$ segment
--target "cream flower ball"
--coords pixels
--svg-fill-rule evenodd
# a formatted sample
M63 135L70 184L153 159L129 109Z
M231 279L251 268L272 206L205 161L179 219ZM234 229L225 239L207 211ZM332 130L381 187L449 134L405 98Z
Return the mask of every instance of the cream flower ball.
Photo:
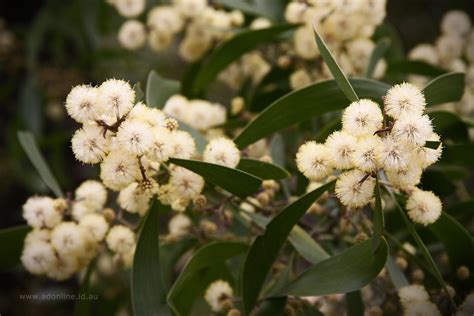
M206 301L214 312L221 312L223 308L223 303L227 297L228 298L231 299L233 295L233 291L231 287L228 282L222 280L218 280L211 283L206 290L204 297L205 301Z
M196 148L195 142L192 136L188 132L177 130L171 132L170 138L171 142L171 150L170 157L178 158L183 159L189 159L194 156Z
M408 199L406 205L408 215L413 222L426 226L431 224L435 222L440 216L442 211L442 204L440 199L433 192L429 191L424 191L419 189L415 189L411 194Z
M98 242L102 241L105 237L109 228L109 224L105 219L103 215L97 214L91 213L93 214L88 214L81 218L79 222L79 226L84 228L92 239L93 241Z
M121 124L116 136L116 138L120 147L127 152L132 155L140 156L146 154L151 148L153 144L153 132L147 123L140 120L127 120Z
M203 153L203 160L210 163L217 164L231 168L236 168L240 160L240 152L235 144L232 140L223 137L219 137L211 140L207 145Z
M422 167L422 168L426 168L431 165L438 161L442 154L442 148L443 150L442 142L436 149L424 147L418 147L416 152L416 156L418 161ZM437 133L432 133L427 139L427 141L440 141L440 137Z
M424 146L427 140L433 133L433 129L431 121L427 115L420 115L412 114L410 115L403 115L398 118L395 122L392 129L391 134L393 137L403 142L409 143L414 146Z
M81 254L86 248L88 241L88 237L86 231L80 226L73 222L63 222L54 228L51 233L51 244L56 251L62 256L77 256Z
M353 155L355 151L357 144L357 139L350 134L343 131L336 131L331 134L327 139L325 143L326 147L328 148L331 155L332 163L333 166L338 169L348 169L353 167Z
M117 253L121 254L125 254L133 250L135 246L135 235L133 231L129 228L125 226L121 225L116 225L110 229L107 235L106 240L107 245L109 249Z
M441 23L441 29L443 33L452 35L463 36L467 35L471 28L471 22L468 14L462 11L458 10L453 10L446 13L443 17Z
M120 118L127 114L132 108L134 104L135 98L135 93L129 83L123 80L113 79L109 79L101 84L98 89L98 94L97 101L98 105L103 113L107 114L107 116L115 118Z
M331 157L331 153L328 147L322 144L319 144L313 141L309 141L302 145L298 150L296 157L296 161L298 169L301 172L308 178L313 181L319 181L325 178L332 173L333 169L332 161Z
M410 145L406 143L397 140L390 136L389 136L382 139L382 146L380 150L380 160L383 165L383 167L387 172L398 171L406 169L410 163L413 163L413 151Z
M71 147L76 159L84 163L94 164L100 162L107 154L109 150L110 141L108 136L104 137L102 128L94 124L85 124L82 128L77 130L74 134L71 141Z
M123 23L118 32L118 39L120 44L125 48L129 50L136 50L143 47L146 42L146 31L145 26L142 22L135 20L129 20Z
M171 218L168 224L168 226L169 234L174 237L179 238L184 236L188 234L191 227L192 223L189 217L183 214L177 214Z
M112 0L115 2L113 2L116 8L120 15L124 17L129 18L135 17L139 15L143 12L145 8L146 0Z
M133 182L125 188L121 190L118 196L117 201L120 207L127 211L131 213L138 213L143 216L148 209L150 200L152 196L148 191L142 189L137 182Z
M373 135L368 135L360 138L357 141L354 152L352 155L352 162L355 167L365 172L375 172L382 165L380 155L381 157L381 150L382 142L379 136Z
M383 122L383 117L382 112L378 104L368 99L362 99L352 103L344 110L342 121L343 130L354 136L373 135L378 130L382 128Z
M173 152L173 145L171 137L172 134L167 129L161 128L155 128L153 131L153 142L151 148L147 154L147 157L153 161L160 162L164 162L168 160L170 156Z
M137 157L129 154L126 151L114 150L105 158L101 164L100 178L105 186L113 190L118 191L124 188L141 177L140 170Z
M27 222L29 226L36 228L52 228L61 223L62 219L62 213L63 209L58 207L53 198L47 197L34 196L29 198L23 206L23 217Z
M170 177L169 183L174 189L178 197L190 200L200 194L204 187L205 182L203 178L197 174L182 167L173 167Z
M419 301L413 303L406 306L405 305L404 315L407 316L441 316L440 312L435 304L429 301Z
M352 208L359 208L364 206L368 204L372 198L374 193L375 184L375 180L370 177L366 178L362 183L361 180L365 177L365 173L359 170L355 169L341 174L336 182L335 189L336 195L343 205Z
M93 180L89 180L82 182L80 186L76 188L75 193L75 200L79 202L84 203L89 206L96 211L100 211L104 206L106 202L107 198L107 192L105 188L101 182Z
M422 92L414 85L409 83L401 83L403 84L398 84L389 89L384 101L385 110L387 114L396 119L397 119L403 115L420 115L424 110L426 105L426 101L424 96Z
M402 304L402 305L407 306L416 302L430 301L429 300L429 296L424 287L420 285L410 285L402 287L398 291L398 295Z
M36 275L40 275L44 274L54 267L57 260L54 250L51 245L47 242L37 240L37 241L26 243L23 249L21 257L21 261L26 270L31 273Z
M97 104L97 88L92 86L84 85L78 85L73 88L69 93L66 99L65 107L68 114L70 116L75 120L80 123L87 123L94 120L98 119L102 113L100 108Z
M406 169L404 169L397 171L391 171L386 173L389 183L396 188L403 190L409 190L420 183L421 178L422 174L422 168L418 164L414 163L409 165Z

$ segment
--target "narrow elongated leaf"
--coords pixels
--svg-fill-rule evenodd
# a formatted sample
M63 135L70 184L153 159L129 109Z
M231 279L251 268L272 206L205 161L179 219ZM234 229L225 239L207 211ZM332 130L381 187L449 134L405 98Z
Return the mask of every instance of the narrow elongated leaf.
M318 82L298 90L296 90L282 97L271 104L246 126L244 130L236 137L235 141L237 145L241 149L272 133L297 123L303 122L326 113L340 110L348 106L350 102L341 92L335 80L327 80ZM381 101L381 97L385 95L390 86L384 83L368 79L351 79L350 82L361 98L368 98Z
M373 50L371 55L370 58L368 66L366 70L365 77L370 78L372 77L378 63L383 57L386 52L390 46L391 42L389 38L383 38L379 40L378 40L376 45Z
M26 235L32 229L26 225L17 226L0 230L0 243L3 247L0 247L0 256L2 259L0 263L0 269L5 270L11 268L19 264L22 251L23 247L23 243Z
M347 316L363 316L364 314L364 306L361 295L360 291L353 291L355 292L350 292L346 294L346 304Z
M455 218L445 212L444 211L436 222L429 226L429 228L434 235L442 242L449 258L449 263L453 272L462 265L467 266L472 272L474 269L474 258L472 255L474 252L474 240L471 234L467 231L465 227L458 222Z
M396 264L393 258L389 255L385 266L388 271L390 277L396 289L398 290L403 287L409 285L409 282L403 273L400 269Z
M330 256L309 234L296 224L289 235L288 239L293 246L300 255L309 262L315 264L326 259L330 257ZM245 213L249 216L256 225L265 230L267 224L272 220L257 213Z
M339 293L349 293L360 289L374 279L380 272L384 266L388 255L388 247L384 238L375 253L372 252L372 245L373 241L369 239L354 246L346 250L340 254L332 257L309 268L300 275L283 290L278 295L311 296L327 295Z
M372 242L373 240L372 249L374 253L377 249L381 240L384 227L384 216L382 207L382 203L379 180L377 175L376 179L375 194L375 204L373 224L373 231L374 229L373 235Z
M256 301L265 279L272 265L285 241L293 228L301 217L307 210L313 202L317 200L321 195L334 186L335 180L324 185L313 191L306 194L296 201L288 206L275 216L267 226L263 235L257 237L252 244L247 254L242 272L242 296L245 313L249 313Z
M285 148L285 144L283 138L280 134L275 134L272 138L269 145L270 153L270 155L272 159L275 164L281 166L285 166L286 156Z
M465 122L455 113L447 111L431 111L427 113L433 123L434 128L436 133L440 135L442 139L451 139L457 143L461 142L465 142L469 140L468 131L469 125Z
M33 135L31 132L23 131L19 131L17 135L20 143L27 155L30 160L45 183L57 197L65 197L57 181L53 175L50 169L40 151Z
M282 34L298 26L296 25L282 24L263 29L255 30L247 30L235 35L235 36L218 47L214 51L205 64L201 66L195 77L193 85L193 94L198 95L211 83L214 81L218 74L234 61L247 52L252 50L261 44L271 42L277 39Z
M474 144L458 144L454 145L447 145L443 150L442 162L470 166L474 166L474 159L471 158L474 157Z
M281 0L275 0L271 1L265 0L254 0L250 2L243 0L217 0L216 2L228 8L232 9L239 10L250 15L266 17L274 21L278 21L282 19L282 16L285 8L284 6L285 2Z
M132 303L133 310L135 316L171 315L166 303L166 292L161 272L159 249L158 211L151 208L147 215L138 237L132 270L131 279ZM165 207L159 204L158 207Z
M415 60L394 60L396 61L389 62L387 66L387 73L408 74L423 75L421 76L433 77L440 76L447 73L447 71L434 65L432 65L423 61Z
M247 158L242 158L238 164L237 169L241 170L265 180L270 179L277 180L286 178L290 176L288 171L276 165L269 163L264 162L259 160Z
M427 106L431 106L444 103L451 102L455 102L460 100L464 92L464 80L465 76L464 73L454 72L450 72L437 77L432 80L424 87L423 91L425 95Z
M259 188L262 181L261 179L243 171L205 162L194 160L188 160L172 158L169 161L174 164L181 166L202 176L207 181L222 188L239 197L244 198L256 192Z
M221 264L230 258L238 255L247 250L248 246L245 244L238 242L233 242L227 241L225 242L216 242L205 245L196 251L186 264L171 289L168 295L168 301L172 309L176 314L181 315L182 308L176 304L176 300L180 293L186 290L187 286L193 286L188 282L201 273L207 268ZM192 304L192 302L187 302L188 304Z
M324 61L327 65L339 87L346 96L351 102L358 101L359 98L346 76L338 64L322 38L320 36L316 29L314 27L314 33L315 31L317 45L319 49L321 55Z
M164 284L168 290L171 286L171 281L173 277L173 273L176 262L182 255L196 244L196 240L189 238L185 238L175 242L167 244L160 245L160 262Z
M87 297L90 293L91 289L90 281L90 277L95 263L93 260L88 266L85 274L82 280L79 292L80 295L84 295ZM91 300L85 299L83 300L79 299L81 300L77 300L74 306L74 316L86 316L91 314L90 305L91 307Z
M163 78L156 71L151 70L148 76L146 90L146 100L147 106L160 109L163 108L166 102L171 96L176 94L180 92L181 88L181 84L177 81Z
M384 38L389 38L391 41L390 49L386 53L387 60L398 60L403 59L405 55L403 46L403 42L400 35L396 29L393 25L386 21L379 25L378 25L373 35L373 39L377 41L378 40Z

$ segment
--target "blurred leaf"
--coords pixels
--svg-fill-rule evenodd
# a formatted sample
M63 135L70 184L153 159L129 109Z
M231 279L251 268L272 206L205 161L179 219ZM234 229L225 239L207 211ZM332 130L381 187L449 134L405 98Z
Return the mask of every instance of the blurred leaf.
M281 24L283 25L275 25L268 28L255 30L249 30L243 31L237 34L229 40L217 47L209 57L206 63L201 66L194 79L192 95L199 95L207 86L213 82L220 72L237 59L247 52L252 50L258 46L258 45L271 42L275 40L283 33L297 27L297 25Z
M289 257L288 262L284 268L282 269L280 273L273 278L273 282L270 287L265 293L265 296L272 296L272 295L277 293L282 289L283 289L285 285L289 283L292 277L293 263L293 259L294 255L293 255Z
M464 92L464 73L455 72L451 72L439 76L430 81L424 88L423 91L425 95L427 106L431 106L444 103L451 102L459 101L461 99Z
M469 139L468 132L468 127L465 122L463 122L459 116L455 113L447 111L429 111L428 115L432 121L435 132L439 134L442 139L450 139L455 141L464 142Z
M449 179L453 181L466 179L470 174L469 170L465 167L454 165L444 165L436 164L438 165L430 166L431 167L427 170L430 170L441 173Z
M169 161L174 164L181 166L202 176L207 181L226 190L227 191L241 198L244 198L258 191L262 181L261 179L243 171L238 170L215 164L194 160L188 160L172 158Z
M95 262L91 261L87 267L85 274L82 279L79 291L79 295L85 295L87 298L91 293L90 278ZM92 314L90 309L91 305L91 300L87 299L78 299L74 305L74 316L86 316Z
M160 257L161 269L164 283L166 288L169 289L171 286L171 281L173 277L174 269L176 262L183 254L196 244L196 240L191 238L185 238L174 242L160 245Z
M449 258L449 263L454 274L458 268L463 265L468 267L472 272L474 269L474 259L473 255L474 251L474 240L472 236L463 225L458 222L455 218L445 212L443 212L438 220L434 223L428 226L429 230L442 242ZM470 283L474 280L472 273L470 276Z
M191 134L195 141L197 152L202 153L203 152L208 142L206 138L198 131L186 124L180 121L179 122L179 129L187 132Z
M134 84L133 89L135 92L135 103L140 102L144 100L144 94L142 89L141 86L140 82L138 82Z
M459 165L474 166L474 159L471 157L474 157L474 144L458 144L454 145L446 145L443 150L442 163L450 163Z
M350 292L345 295L347 316L364 316L364 304L362 300L361 293L359 290L358 291Z
M366 70L365 77L370 78L372 77L378 63L383 57L390 46L392 41L388 38L383 38L379 40L378 40L371 54L368 66Z
M27 234L32 228L26 225L22 225L8 228L0 230L0 244L2 245L0 253L1 260L0 267L3 271L4 270L11 268L19 264L23 248L23 243L25 238Z
M314 138L315 141L319 143L324 143L329 135L333 133L333 132L341 129L342 128L341 115L336 115L338 116L322 125L318 132Z
M315 201L323 194L334 186L335 180L324 185L313 191L306 194L285 208L274 217L268 224L263 234L257 237L252 244L247 254L243 268L241 277L243 306L246 313L249 313L257 300L265 279L269 272L271 267L288 236L301 217L311 205Z
M377 250L381 240L384 228L384 216L382 206L382 202L380 188L379 180L377 175L376 179L375 194L375 206L373 220L373 235L372 242L373 240L372 248L373 253Z
M439 141L426 141L425 145L424 146L425 148L434 149L438 149L441 144L441 142Z
M260 178L265 180L272 179L277 180L286 178L290 176L290 173L286 170L276 165L258 160L249 158L242 158L238 164L237 169L241 170Z
M285 166L286 156L285 148L285 144L282 135L278 134L277 134L272 137L272 138L269 145L270 155L272 159L275 164L282 167Z
M261 303L256 313L256 316L284 316L285 307L287 302L287 298L286 296L284 297L272 298L266 299Z
M326 113L342 109L349 105L350 101L341 93L337 83L333 80L327 80L318 82L298 90L293 91L277 100L263 111L245 127L243 131L236 137L235 141L237 145L241 149L272 133L297 123L303 122ZM361 98L368 98L381 101L381 97L385 95L390 86L384 83L378 81L367 79L350 79L351 83Z
M441 197L446 197L452 194L456 191L456 188L452 181L452 179L442 172L431 168L429 168L423 172L420 186L423 190L427 190L432 191L437 195Z
M242 0L217 0L216 2L221 5L230 9L238 10L250 15L265 17L270 19L274 21L278 21L282 20L283 14L285 7L285 2L281 0L274 0L270 1L266 0L254 0L250 2Z
M230 258L238 255L244 252L248 247L248 245L238 242L223 241L225 242L214 242L203 246L195 252L193 256L188 261L182 270L178 278L175 282L170 291L167 299L172 310L178 315L187 315L192 302L192 300L188 301L189 306L178 305L175 301L182 291L185 291L187 286L192 286L191 280L197 275L202 274L205 269L220 264Z
M23 131L18 131L17 135L20 143L22 147L26 153L28 157L47 186L52 190L56 197L65 197L57 181L53 175L42 155L38 147L34 137L31 132Z
M334 57L326 45L324 41L320 36L315 27L313 32L315 32L317 45L319 49L321 55L324 61L328 67L334 78L339 87L346 96L351 102L358 101L359 98L346 76L340 67L337 63Z
M174 95L179 93L181 89L181 85L178 81L162 78L156 71L152 70L148 76L146 90L146 100L147 106L162 109L169 98Z
M403 273L397 265L393 259L392 256L389 255L385 266L388 271L390 277L394 286L398 290L403 287L409 285L409 282Z
M160 260L159 247L158 210L150 209L146 216L138 237L134 258L131 277L132 304L134 315L138 316L165 315L172 315L166 304L166 293L165 286L163 282ZM158 204L158 209L165 208L158 201L154 201Z
M396 60L404 58L404 53L403 42L398 31L397 31L393 25L386 21L379 25L378 25L373 35L373 41L377 41L383 38L389 38L391 42L390 49L387 51L386 56L387 60Z
M373 241L370 239L353 246L339 254L323 261L309 268L301 274L282 291L281 290L280 295L308 296L317 296L352 292L365 286L377 276L383 268L387 259L388 251L388 247L384 238L375 253L372 252L372 245Z
M388 63L387 68L387 73L413 74L422 76L433 77L440 76L447 73L447 71L434 65L427 63L423 61L415 60L397 60Z
M307 232L297 225L295 225L291 231L289 235L288 239L293 246L300 255L306 260L311 263L315 264L321 261L330 257L328 253L310 236ZM267 224L272 220L257 213L244 213L251 218L254 223L261 228L265 230Z

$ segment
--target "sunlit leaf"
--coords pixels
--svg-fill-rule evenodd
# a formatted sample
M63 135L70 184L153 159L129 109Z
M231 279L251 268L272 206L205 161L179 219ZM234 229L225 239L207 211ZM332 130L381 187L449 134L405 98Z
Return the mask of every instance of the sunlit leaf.
M148 76L146 88L146 102L147 106L160 109L163 108L167 100L172 96L180 92L181 88L180 82L174 80L166 79L160 76L156 71L152 70Z

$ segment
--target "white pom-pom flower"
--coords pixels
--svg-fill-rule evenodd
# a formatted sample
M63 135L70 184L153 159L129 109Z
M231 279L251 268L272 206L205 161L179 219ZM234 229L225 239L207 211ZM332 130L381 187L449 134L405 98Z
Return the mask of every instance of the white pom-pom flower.
M67 113L75 120L80 123L86 123L98 119L101 114L102 114L100 109L97 104L96 97L97 99L97 88L86 85L80 85L73 88L68 95L66 101L65 105Z
M78 261L75 256L59 256L50 269L45 273L48 277L57 281L62 281L67 279L71 277L75 273L76 273L79 267Z
M184 25L183 18L175 8L171 6L160 5L155 7L149 11L147 19L147 24L149 28L153 30L158 32L163 33L173 34L181 31Z
M86 248L88 240L87 234L85 230L74 222L63 222L54 228L51 233L51 243L55 250L62 256L77 256L81 254Z
M386 173L389 183L396 188L403 190L409 190L420 183L422 173L422 169L417 163L413 163L409 165L404 169L397 171L390 171Z
M35 228L26 235L24 242L24 246L36 242L42 242L49 243L50 241L50 232L52 232L48 229L41 229Z
M63 209L58 209L57 205L54 199L47 197L34 196L29 198L23 206L23 217L31 227L38 228L52 228L61 223L62 219L62 213Z
M317 181L321 180L325 178L332 173L333 169L331 158L331 154L329 150L325 145L319 144L313 141L309 141L302 145L299 149L296 156L296 161L299 171L303 173L306 177L313 181Z
M200 194L204 186L204 179L199 175L184 168L180 167L173 167L170 177L169 184L174 187L175 192L179 197L190 200Z
M426 226L432 224L438 219L441 214L442 210L442 204L440 199L433 192L429 191L424 191L419 189L415 189L411 194L407 200L406 207L408 211L408 215L413 222Z
M416 86L409 83L404 83L393 86L389 90L384 101L386 113L392 117L397 119L403 115L414 115L412 114L420 115L424 110L426 105L426 101L424 96L421 92Z
M38 275L44 274L54 267L57 260L54 250L50 244L46 242L40 241L35 241L26 244L22 251L21 261L26 270L33 274Z
M372 135L368 135L360 138L357 142L352 158L353 165L357 168L365 172L373 172L377 170L381 165L380 156L380 152L382 144L381 140L378 136Z
M417 148L417 150L416 155L419 162L423 168L426 168L431 165L435 163L441 156L443 147L441 143L436 149L424 147L421 147ZM440 137L437 133L432 133L427 139L427 141L440 141Z
M106 202L107 198L107 192L103 184L98 181L92 180L87 180L82 183L75 191L75 199L79 202L84 203L94 210L97 211L101 210L104 206Z
M76 159L82 162L87 163L94 164L100 162L107 154L109 150L109 144L110 142L108 137L103 137L103 132L102 128L96 125L88 124L77 130L74 134L72 138L71 143L72 149Z
M415 146L424 146L427 140L433 133L433 129L431 121L427 115L418 115L412 114L410 115L404 115L397 119L394 124L391 133L391 135L397 139Z
M117 150L112 152L105 158L101 164L101 168L100 177L105 186L116 191L123 189L131 183L140 178L141 175L137 157L131 155L126 152Z
M394 171L398 171L406 169L409 164L413 162L412 157L413 157L411 148L408 144L399 141L390 136L383 138L382 145L380 152L380 160L383 165L383 168L388 172Z
M418 302L428 301L429 300L429 296L424 287L420 285L409 285L403 287L398 290L398 294L401 302L403 306L408 306L413 303Z
M114 1L113 3L115 6L120 15L124 17L129 18L135 17L139 15L143 12L145 8L146 0L113 0Z
M163 162L168 160L170 156L173 152L173 145L171 137L171 133L166 129L162 128L158 128L153 130L153 143L150 150L146 156L153 161L159 162Z
M176 130L171 132L171 152L170 156L175 158L186 159L190 159L194 155L196 148L195 142L191 135L188 132Z
M378 104L370 100L362 99L362 100L351 103L351 105L344 110L342 121L343 130L354 136L371 135L378 130L382 128L383 120L383 116Z
M135 20L129 20L123 23L118 32L118 39L120 44L125 48L129 50L136 50L143 47L146 42L146 31L145 26L142 22Z
M352 157L355 151L357 144L357 139L349 133L342 131L336 131L331 134L327 139L325 143L326 146L329 150L331 157L333 166L338 169L347 169L353 167L353 161Z
M178 238L182 237L188 234L192 223L189 217L183 214L177 214L171 218L168 224L169 235Z
M130 154L139 156L143 155L149 151L152 146L153 142L153 132L150 128L148 124L142 121L138 120L127 120L121 124L121 125L116 136L119 146Z
M83 227L90 235L93 241L98 242L102 241L104 239L107 232L109 228L109 225L105 219L103 215L97 214L88 214L80 219L79 226Z
M407 316L441 316L440 312L435 304L429 301L418 301L405 306L404 315Z
M353 208L359 208L364 206L369 203L373 196L375 185L375 181L373 178L369 177L362 181L366 174L359 170L351 170L341 174L336 182L335 191L336 195L343 205Z
M107 245L109 249L115 252L120 254L124 254L130 252L135 246L135 235L131 229L125 226L121 225L116 225L110 229L107 235L106 240Z
M206 290L204 297L206 301L214 312L218 312L222 311L223 307L223 302L227 299L231 299L233 295L233 291L228 282L222 280L218 280L211 283Z
M127 211L131 213L138 213L143 216L148 209L150 200L152 196L150 193L139 186L139 183L133 182L125 188L121 190L118 196L117 201L120 207Z
M471 28L471 22L468 14L462 11L458 10L453 10L446 13L443 17L441 23L441 29L443 33L451 35L463 36L467 35Z
M155 108L151 108L140 102L133 107L128 116L127 119L134 120L138 120L144 122L149 125L149 127L153 129L156 128L161 128L165 126L166 116L163 111Z
M101 84L98 89L97 102L102 112L111 117L120 118L127 114L132 108L134 104L135 98L135 93L129 83L123 80L109 79Z
M222 165L231 168L235 168L238 164L240 160L240 152L235 144L232 140L223 137L212 139L208 144L203 153L203 160L210 163Z

